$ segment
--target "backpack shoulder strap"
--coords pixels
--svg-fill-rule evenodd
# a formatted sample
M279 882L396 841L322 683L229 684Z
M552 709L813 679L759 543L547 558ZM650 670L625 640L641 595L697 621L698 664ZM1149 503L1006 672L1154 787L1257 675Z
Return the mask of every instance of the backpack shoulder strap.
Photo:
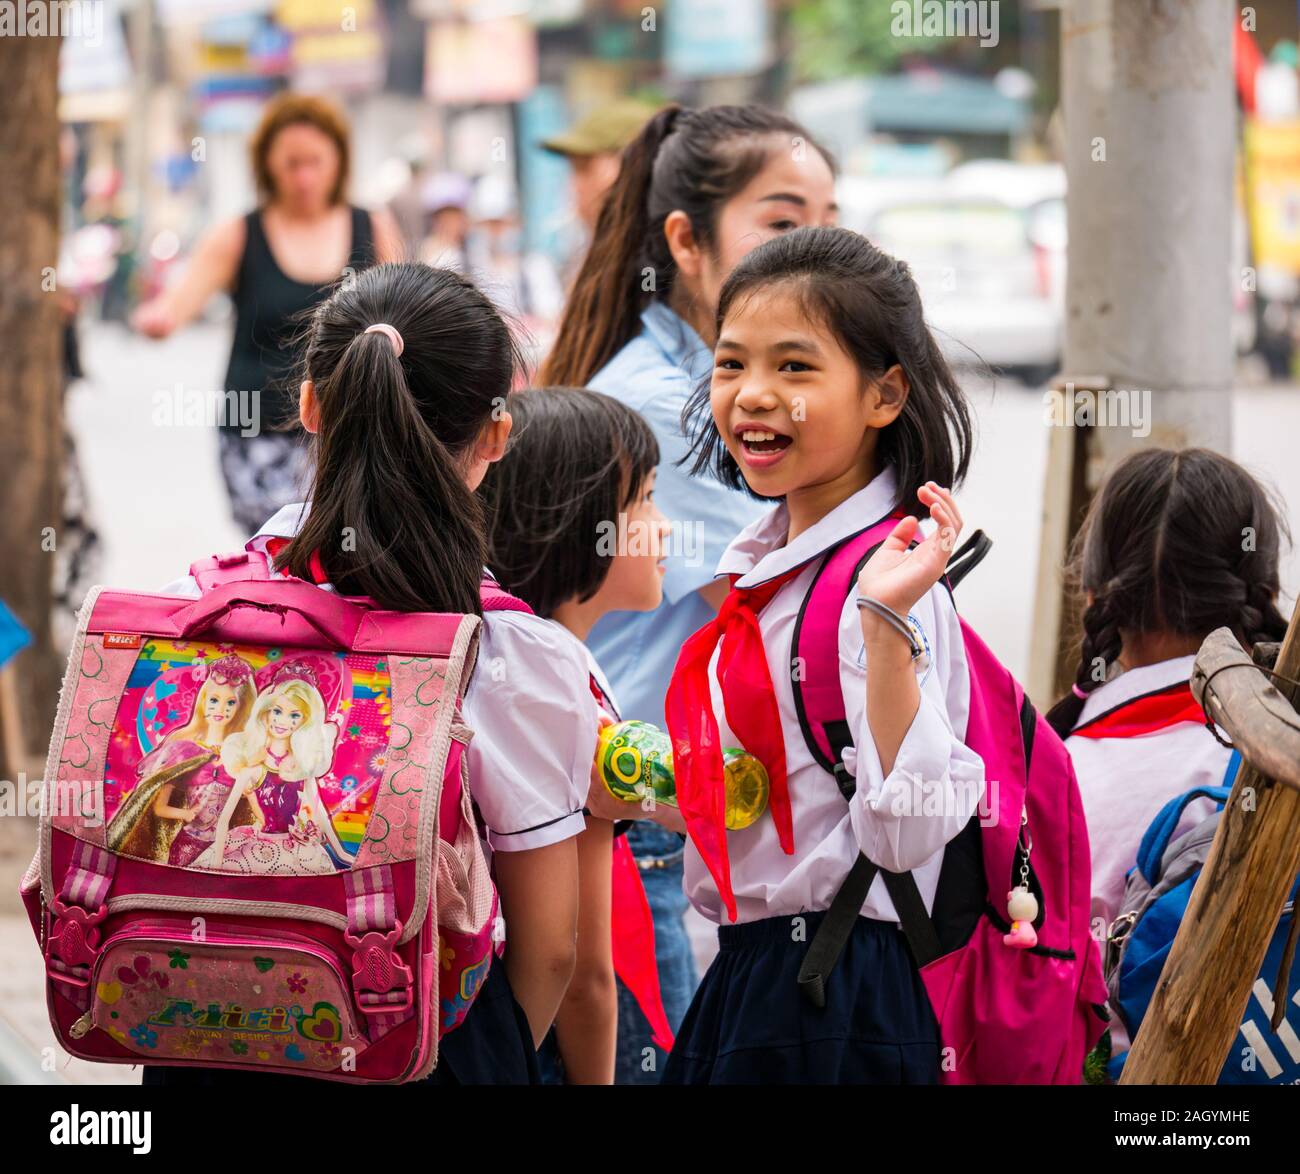
M1210 799L1221 807L1227 802L1240 760L1239 752L1234 751L1229 761L1223 784L1216 786L1200 786L1174 797L1162 807L1144 833L1137 855L1137 867L1149 885L1154 886L1160 879L1162 860L1185 809L1189 804L1201 798Z
M792 641L791 675L796 713L806 745L815 760L834 777L846 799L853 793L855 781L842 764L843 751L852 745L839 676L839 625L843 606L864 563L895 526L900 515L896 513L879 520L833 547L827 554L797 615Z
M532 608L522 600L506 592L494 578L486 576L480 581L480 599L482 608L485 613L491 611L517 611L535 615Z
M214 587L231 582L254 580L266 580L271 577L266 554L248 549L226 554L213 555L190 564L189 571L201 591L205 592Z
M798 613L792 640L791 676L796 711L806 745L815 760L834 777L846 799L853 794L854 781L842 764L843 751L852 745L838 672L839 624L843 606L863 566L904 514L897 510L841 542L828 552ZM993 543L981 530L975 532L952 556L944 580L950 592L987 554Z

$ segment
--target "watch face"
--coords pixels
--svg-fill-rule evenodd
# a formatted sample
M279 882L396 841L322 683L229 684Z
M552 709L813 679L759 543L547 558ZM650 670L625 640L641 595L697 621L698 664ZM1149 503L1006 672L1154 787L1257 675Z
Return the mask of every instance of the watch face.
M922 685L928 677L933 665L932 648L928 637L918 617L913 613L909 613L905 620L917 645L921 648L921 654L914 659L913 666ZM860 668L865 668L865 644L861 642L856 662Z

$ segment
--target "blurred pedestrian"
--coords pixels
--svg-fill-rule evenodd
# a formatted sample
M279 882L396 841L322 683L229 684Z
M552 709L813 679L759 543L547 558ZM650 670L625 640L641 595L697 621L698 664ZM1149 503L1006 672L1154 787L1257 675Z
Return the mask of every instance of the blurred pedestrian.
M720 557L739 531L766 512L766 505L709 477L692 478L678 462L689 452L680 421L688 398L711 370L716 310L722 282L741 257L763 242L798 227L833 223L837 215L832 164L805 129L779 113L751 105L688 110L673 105L655 114L623 154L619 175L602 205L593 238L539 381L554 386L589 386L623 401L647 417L660 448L655 500L675 525L666 562L663 603L651 613L618 612L597 622L587 641L620 700L624 717L665 725L664 696L685 639L715 616L729 585L713 578ZM642 822L628 833L652 907L664 1005L675 1031L698 983L684 922L683 855L680 837ZM621 989L618 1081L645 1083L658 1078L641 1060L651 1033L647 1023Z
M139 307L132 319L135 328L152 338L164 338L199 315L214 292L227 291L232 297L236 317L219 430L221 466L236 523L251 533L281 506L301 497L306 461L297 412L295 368L299 355L292 341L304 312L324 300L342 279L376 262L401 259L400 235L388 212L371 213L346 201L350 156L349 130L342 112L322 98L285 92L269 102L249 146L260 203L258 208L213 228L200 240L182 278L162 294Z
M427 233L420 242L417 258L434 267L449 268L465 274L468 268L466 247L471 225L468 208L473 189L469 178L455 172L440 172L429 177L421 188L421 201L427 215Z
M622 99L601 106L564 131L541 142L544 150L563 157L569 165L575 213L586 237L574 254L579 261L594 228L605 196L618 175L622 152L657 111L657 106L635 99Z
M501 176L489 173L475 183L468 209L472 226L464 245L471 277L494 301L505 315L516 320L526 320L532 330L548 330L558 319L563 308L564 292L554 265L544 254L527 249L518 214L517 196L513 183Z

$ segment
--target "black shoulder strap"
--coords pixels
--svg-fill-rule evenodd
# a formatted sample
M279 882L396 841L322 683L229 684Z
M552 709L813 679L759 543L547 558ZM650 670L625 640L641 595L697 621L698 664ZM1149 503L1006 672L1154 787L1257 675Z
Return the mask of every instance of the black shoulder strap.
M826 1004L826 986L851 932L879 868L864 855L860 854L833 899L802 961L797 980L801 991L814 1006L822 1009Z
M954 589L983 559L991 549L992 541L982 530L976 530L965 543L960 546L950 559L945 572L945 577L950 590Z
M801 963L797 981L805 997L817 1008L825 1007L827 985L877 874L881 875L900 919L900 924L918 970L940 956L941 949L937 933L911 872L894 873L881 869L860 852L848 875L835 895Z

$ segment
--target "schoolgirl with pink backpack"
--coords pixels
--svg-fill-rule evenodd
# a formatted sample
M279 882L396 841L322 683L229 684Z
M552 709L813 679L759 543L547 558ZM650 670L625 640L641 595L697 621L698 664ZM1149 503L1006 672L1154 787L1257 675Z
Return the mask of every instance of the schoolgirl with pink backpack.
M322 304L310 322L300 414L314 441L315 471L309 504L283 509L242 552L198 561L164 593L97 590L84 603L51 741L39 851L21 889L45 962L50 1015L62 1047L86 1060L145 1065L146 1084L200 1083L302 1075L353 1082L531 1083L538 1079L536 1047L549 1029L573 969L577 905L576 849L600 720L585 661L568 637L486 580L484 523L474 489L503 452L512 421L503 406L517 365L509 330L485 296L458 275L414 263L368 269Z
M743 259L721 288L713 376L687 409L697 471L781 504L737 537L718 566L733 586L717 617L683 646L667 699L679 804L688 827L686 893L700 913L719 924L719 950L679 1031L663 1083L1079 1083L1085 1055L1104 1029L1106 993L1088 920L1089 861L1078 789L1062 744L954 607L950 590L988 546L982 537L954 552L962 521L949 489L966 471L972 435L964 397L929 331L908 268L846 229L800 229L762 245ZM770 782L768 814L744 830L728 830L721 747L741 745L765 764Z

